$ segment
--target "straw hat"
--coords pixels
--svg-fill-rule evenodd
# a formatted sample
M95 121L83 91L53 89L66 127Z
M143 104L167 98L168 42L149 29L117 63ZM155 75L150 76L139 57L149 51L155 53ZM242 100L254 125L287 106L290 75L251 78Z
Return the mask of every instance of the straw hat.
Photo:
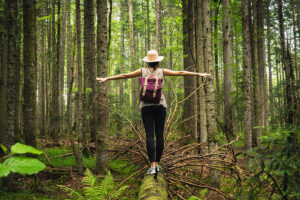
M164 56L158 56L158 52L155 50L150 50L147 52L147 56L145 57L144 57L143 61L146 62L158 62L163 60L164 58Z

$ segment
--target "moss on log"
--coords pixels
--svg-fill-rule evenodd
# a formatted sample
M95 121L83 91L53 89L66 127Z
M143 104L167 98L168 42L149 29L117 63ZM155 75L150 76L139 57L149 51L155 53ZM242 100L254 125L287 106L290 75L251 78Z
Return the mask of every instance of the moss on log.
M154 179L154 175L145 175L143 180L139 189L138 200L167 200L168 198L167 187L167 183L164 177L161 173L158 173L157 179Z

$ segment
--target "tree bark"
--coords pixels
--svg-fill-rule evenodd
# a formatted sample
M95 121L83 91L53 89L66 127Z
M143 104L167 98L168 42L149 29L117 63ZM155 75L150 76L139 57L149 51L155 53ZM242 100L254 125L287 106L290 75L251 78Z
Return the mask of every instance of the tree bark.
M208 148L209 152L215 151L218 147L217 140L216 114L215 112L214 89L214 80L213 63L212 56L211 33L210 10L210 4L209 0L203 0L202 8L203 10L202 14L203 14L203 39L204 50L203 48L204 54L204 65L207 72L211 74L211 76L207 78L207 83L205 87L206 97L206 102L207 114L206 112L207 120L207 132L209 133L208 138ZM220 172L215 169L210 169L209 175L210 177L210 183L213 187L220 188ZM215 165L214 157L213 155L211 163Z
M246 0L242 1L242 22L243 44L243 79L244 107L244 149L248 149L252 148L252 103L251 98L252 100L251 79L251 60L250 39L250 34L249 13L249 0Z
M124 19L125 0L120 0L120 12L121 30L121 39L120 37L121 48L120 46L121 53L120 72L121 75L123 73L125 56L124 53L125 49L124 45L125 41L124 37L125 31L125 21L124 23L125 17ZM123 82L122 78L119 82L119 94L120 98L122 98L124 94L123 83ZM123 121L119 120L117 124L117 130L121 132L122 132L122 122ZM122 110L123 105L123 101L121 100L119 102L119 110ZM121 118L117 118L119 119Z
M35 12L33 0L23 0L23 33L24 37L23 42L23 46L27 48L23 48L24 66L24 92L23 90L24 98L24 110L23 115L24 125L24 140L27 145L36 146L36 137L35 139L36 131L36 82L35 84L36 77L35 68L34 63L35 65L34 41L35 39L34 26L35 22L34 12Z
M157 177L157 180L154 179L153 175L145 175L143 180L139 189L138 198L138 200L149 200L153 199L166 200L168 199L167 187L168 187L167 183L164 177L160 172Z
M161 9L160 4L161 0L155 0L155 4L156 8L155 10L156 22L156 43L155 47L158 52L160 53L161 47L161 39L162 41L161 34Z
M58 48L60 34L59 34L57 34L57 44L55 43L56 41L55 37L56 33L55 22L55 1L53 1L52 4L52 85L51 83L52 89L51 110L51 136L53 140L53 145L58 146L56 145L59 145L58 139L59 129L59 80L59 68L58 63L59 53ZM58 14L60 11L60 0L58 0ZM60 29L59 23L58 22L57 28L57 32L60 33L59 29ZM55 53L56 51L56 55L55 57ZM59 17L58 20L59 22Z
M269 6L270 4L270 0L267 0L266 12L267 30L267 45L268 53L267 58L269 73L269 93L270 111L270 115L271 123L274 116L274 109L273 111L274 105L273 92L272 75L272 69L271 52L271 31L270 14Z
M261 86L259 80L259 69L258 56L257 27L257 1L259 0L252 0L252 5L253 15L252 13L253 19L253 23L251 33L252 31L251 43L252 55L251 53L252 59L253 79L254 84L253 93L254 112L253 115L254 124L253 131L253 138L252 143L253 141L253 146L257 146L260 145L260 139L257 139L262 136L262 109L261 104L262 104L260 96L260 88Z
M108 169L108 162L107 141L106 143L108 132L108 111L106 107L108 103L107 90L107 83L102 83L98 82L97 100L96 113L98 125L97 127L96 144L96 169L97 173L101 174L105 174ZM97 0L97 17L98 21L97 26L97 63L98 71L97 75L100 77L107 77L107 0Z
M89 114L90 138L95 141L96 137L95 108L96 104L95 99L96 95L96 80L95 57L95 42L94 19L94 0L85 0L84 3L84 67L87 78L86 82L87 95L88 99L87 104L87 110Z
M64 0L61 5L62 7L62 11L60 19L61 23L60 42L60 46L59 50L60 54L59 61L59 76L60 74L59 83L59 93L60 119L59 125L60 127L60 133L63 133L64 121L64 97L64 85L65 57L66 29L66 5L65 0Z
M81 6L80 5L80 0L76 0L76 41L77 59L76 63L77 67L78 91L77 90L78 102L77 113L78 133L78 156L76 159L78 165L80 170L82 163L83 142L84 138L83 121L83 109L82 88L82 74L81 53L81 28L80 24L81 20L80 11Z
M198 71L200 72L204 72L205 70L204 62L203 41L203 32L202 21L203 23L202 16L202 0L197 0L197 16L196 14L197 19L197 23L196 27L197 27L196 33L197 49L197 63ZM207 124L206 113L205 94L204 87L199 88L199 98L198 102L199 108L198 108L200 125L199 129L200 131L199 135L199 139L200 143L206 143L207 141ZM201 149L201 154L203 154L207 153L208 149L208 148L205 144L205 147ZM201 81L199 79L199 84L202 83L204 79L202 77Z
M134 30L133 13L133 0L129 0L128 2L129 12L129 23L130 41L130 51L131 67L131 71L134 71L136 67L136 64L135 59L136 61L135 55L136 57L135 48ZM132 107L134 111L137 107L137 94L136 87L137 83L136 78L132 78L134 79L131 79L132 98Z
M232 96L231 94L233 90L232 75L232 38L231 34L230 15L230 1L228 0L223 0L223 20L222 24L223 30L223 51L224 73L224 121L226 128L227 133L230 141L234 139L233 128L233 117L232 108L233 110L232 101Z
M196 72L195 47L195 28L194 9L195 1L193 0L187 2L186 0L182 0L183 10L183 33L184 37L183 42L184 66L184 70L189 71ZM195 93L184 102L184 120L186 120L185 124L185 130L187 134L193 135L196 141L198 140L197 125L197 103L196 95ZM184 76L184 94L185 98L189 96L196 88L196 82L194 76Z
M149 51L150 49L150 22L148 21L150 21L149 17L150 19L149 12L150 14L149 7L149 1L151 0L146 0L147 4L147 23L146 21L147 25L147 46Z

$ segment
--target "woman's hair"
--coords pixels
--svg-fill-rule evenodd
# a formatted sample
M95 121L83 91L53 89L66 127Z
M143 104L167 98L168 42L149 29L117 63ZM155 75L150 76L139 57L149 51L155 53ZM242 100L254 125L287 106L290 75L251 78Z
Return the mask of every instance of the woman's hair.
M159 66L159 62L150 62L147 64L151 67L155 69Z

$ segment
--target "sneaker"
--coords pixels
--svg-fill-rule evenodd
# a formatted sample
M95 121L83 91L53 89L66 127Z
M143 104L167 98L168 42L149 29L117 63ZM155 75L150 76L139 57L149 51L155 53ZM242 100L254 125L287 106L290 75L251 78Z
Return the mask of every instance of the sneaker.
M147 174L155 174L156 172L155 168L156 169L157 168L153 167L154 168L150 167L149 167L146 173Z
M157 171L161 171L161 167L158 165L156 165Z

